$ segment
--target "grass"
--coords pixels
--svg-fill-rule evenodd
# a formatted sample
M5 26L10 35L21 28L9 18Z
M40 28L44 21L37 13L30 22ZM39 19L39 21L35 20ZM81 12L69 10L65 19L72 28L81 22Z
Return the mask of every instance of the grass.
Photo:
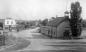
M19 50L19 49L22 49L28 46L28 45L30 45L30 41L20 37L16 37L12 35L5 35L5 45L0 48L5 48L5 50ZM11 46L10 48L9 46ZM8 47L9 47L9 48Z

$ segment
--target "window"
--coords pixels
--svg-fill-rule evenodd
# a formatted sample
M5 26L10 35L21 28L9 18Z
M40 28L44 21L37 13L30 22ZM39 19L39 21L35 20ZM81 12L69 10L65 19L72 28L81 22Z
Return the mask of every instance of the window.
M9 21L7 21L7 24L9 24Z

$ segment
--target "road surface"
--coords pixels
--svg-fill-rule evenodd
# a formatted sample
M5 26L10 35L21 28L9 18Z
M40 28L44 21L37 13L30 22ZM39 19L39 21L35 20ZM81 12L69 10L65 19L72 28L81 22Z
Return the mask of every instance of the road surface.
M71 40L65 40L55 39L51 39L48 37L41 34L37 32L38 30L38 28L34 28L36 29L28 29L23 31L17 32L12 32L12 34L16 37L21 37L29 41L30 41L30 45L28 45L22 49L18 49L23 46L22 45L21 43L20 47L17 47L18 45L12 49L12 47L8 48L3 50L2 52L86 52L86 39L82 39L74 40L75 39ZM85 32L86 32L84 29L82 36L82 37L85 36ZM27 43L27 42L26 41L26 43Z

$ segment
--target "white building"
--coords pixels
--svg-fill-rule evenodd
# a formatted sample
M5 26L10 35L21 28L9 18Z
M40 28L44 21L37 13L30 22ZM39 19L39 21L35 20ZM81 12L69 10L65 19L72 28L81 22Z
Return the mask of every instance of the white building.
M14 19L9 18L5 19L4 25L5 29L6 30L10 31L8 30L14 30L16 26L16 20Z
M16 21L12 19L5 19L5 25L7 25L10 26L8 25L15 26L16 25Z

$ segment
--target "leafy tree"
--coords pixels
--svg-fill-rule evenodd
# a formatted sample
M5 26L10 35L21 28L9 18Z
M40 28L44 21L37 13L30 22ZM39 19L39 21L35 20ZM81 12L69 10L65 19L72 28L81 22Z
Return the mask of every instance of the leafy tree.
M50 18L53 19L57 19L54 17Z
M48 19L45 19L40 23L44 26L46 26L48 22Z
M71 31L73 36L76 37L81 35L81 15L80 17L82 9L79 2L74 2L76 3L72 3L71 6L71 11L70 12L71 16L70 21Z

